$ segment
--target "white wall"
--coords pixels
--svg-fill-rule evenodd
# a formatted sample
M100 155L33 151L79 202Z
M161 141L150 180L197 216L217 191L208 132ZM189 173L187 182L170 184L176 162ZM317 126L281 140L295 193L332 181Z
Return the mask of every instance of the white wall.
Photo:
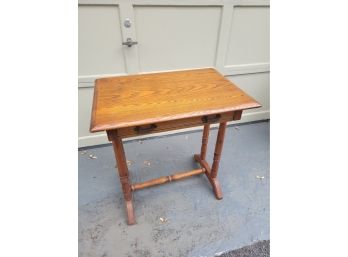
M89 134L89 128L94 81L98 77L113 76L160 71L206 67L215 67L228 78L260 102L264 106L258 109L246 111L243 115L241 122L251 121L269 118L269 1L258 0L108 0L79 0L79 7L79 147L100 144L108 142L105 133L99 133ZM121 46L128 36L139 43L131 47ZM132 24L130 28L126 28L123 24L126 18L130 19Z

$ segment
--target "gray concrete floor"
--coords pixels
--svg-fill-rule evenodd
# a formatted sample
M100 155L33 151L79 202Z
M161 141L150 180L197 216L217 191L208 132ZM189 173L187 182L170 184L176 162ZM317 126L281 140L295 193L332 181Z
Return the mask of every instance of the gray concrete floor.
M269 239L269 121L227 127L225 142L218 177L221 185L224 198L219 201L215 199L209 183L204 174L183 180L134 192L135 213L137 225L127 226L123 197L115 167L115 163L112 146L108 145L103 147L79 150L79 256L107 257L128 257L187 256L191 257L202 256L210 257L260 241ZM200 152L201 131L124 143L132 182L138 182L170 174L177 171L188 170L198 167L193 160L193 154ZM207 160L212 161L217 129L211 129ZM96 156L96 159L89 158L91 154Z
M264 240L255 243L251 245L240 248L239 249L230 251L226 253L224 253L219 257L269 257L270 255L270 241L268 240Z

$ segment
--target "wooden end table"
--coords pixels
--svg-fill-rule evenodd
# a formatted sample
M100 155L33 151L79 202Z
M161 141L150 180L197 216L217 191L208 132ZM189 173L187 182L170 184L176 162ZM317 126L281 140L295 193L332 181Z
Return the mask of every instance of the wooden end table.
M260 107L260 104L212 68L201 69L145 74L97 79L94 91L94 95L90 130L91 132L106 131L108 140L112 142L125 201L128 220L128 225L135 224L135 219L132 200L133 191L148 187L182 179L204 173L211 183L216 199L222 199L222 193L217 177L219 164L224 140L226 125L227 121L240 120L243 110ZM199 163L201 168L151 180L141 183L131 184L129 177L125 154L122 141L123 138L132 137L147 134L192 127L204 125L201 150L200 154L195 154L194 159ZM216 143L212 167L206 162L206 155L210 125L214 123L220 123Z

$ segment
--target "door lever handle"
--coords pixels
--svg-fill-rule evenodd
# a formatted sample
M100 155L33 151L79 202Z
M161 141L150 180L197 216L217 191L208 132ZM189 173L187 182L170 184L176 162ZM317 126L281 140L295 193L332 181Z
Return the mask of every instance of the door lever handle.
M128 45L126 46L131 47L133 45L138 44L138 42L134 41L133 42L131 38L127 38L126 42L122 42L122 45Z

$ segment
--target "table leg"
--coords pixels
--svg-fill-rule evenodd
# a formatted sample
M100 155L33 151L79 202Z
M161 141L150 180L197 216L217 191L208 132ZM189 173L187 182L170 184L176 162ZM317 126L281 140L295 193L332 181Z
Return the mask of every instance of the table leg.
M221 154L223 146L224 138L225 138L226 122L222 122L224 123L220 123L217 137L215 149L214 154L213 163L210 175L213 182L213 188L217 199L222 199L222 193L221 188L217 179L217 176Z
M207 147L209 135L210 128L210 124L205 124L207 125L204 125L203 135L202 138L202 142L200 158L203 160L205 160L206 156Z
M220 159L223 146L224 138L225 138L226 122L221 122L223 123L220 123L217 137L214 155L212 168L211 171L211 177L216 179L217 175L219 164Z
M226 122L222 122L221 124L220 122L217 138L214 155L213 164L211 169L209 165L205 159L206 155L207 141L208 134L210 133L206 131L209 130L209 126L205 125L204 128L202 142L201 154L199 155L194 155L194 159L200 164L203 169L204 167L206 171L205 173L213 188L214 193L216 197L218 200L222 199L222 193L221 188L217 179L217 175L218 171L219 163L221 156L222 149L225 135L226 126Z
M128 224L130 225L135 224L135 219L132 200L132 195L131 184L129 180L129 174L124 150L122 140L120 137L114 137L112 141L113 146L118 168L119 176L125 200L128 220Z

